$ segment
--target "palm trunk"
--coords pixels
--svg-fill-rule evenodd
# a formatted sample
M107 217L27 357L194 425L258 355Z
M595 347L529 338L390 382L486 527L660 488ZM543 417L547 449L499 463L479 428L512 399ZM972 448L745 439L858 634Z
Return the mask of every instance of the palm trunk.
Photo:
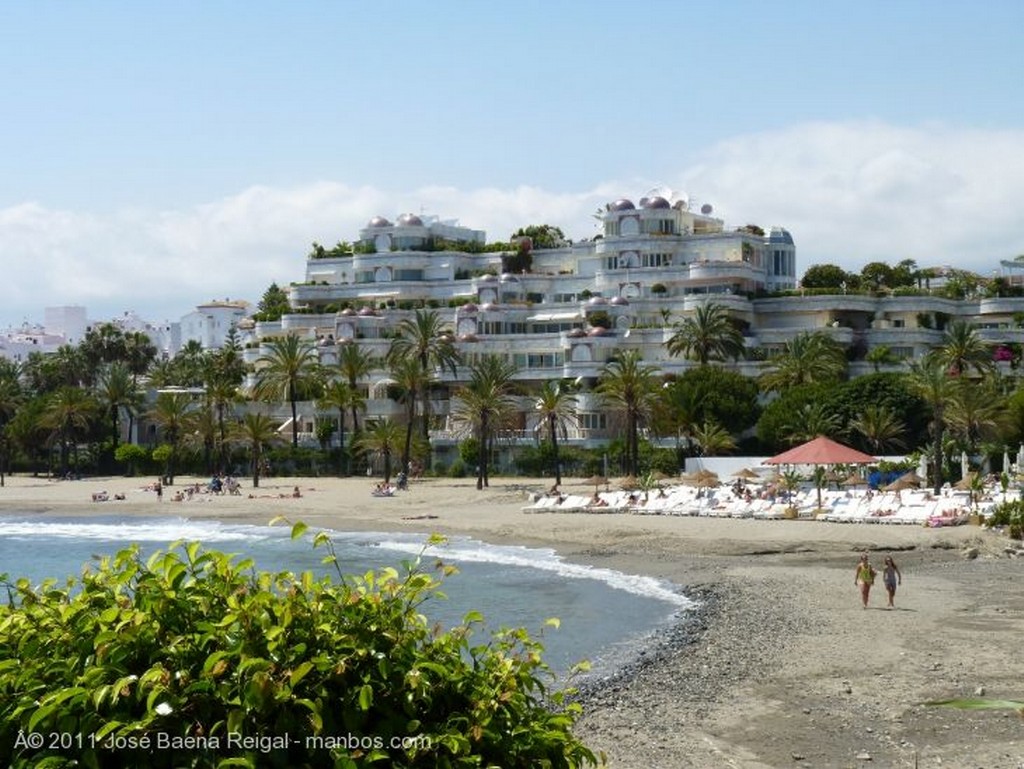
M477 481L476 486L477 490L482 490L484 486L484 479L487 455L487 440L488 434L487 417L485 413L481 417L480 433L478 441L477 474Z
M933 427L935 436L933 450L934 476L934 486L933 491L936 496L940 495L942 483L942 449L943 427L942 421L944 417L943 410L940 408L934 412L934 423Z
M252 468L253 476L253 487L254 489L259 487L261 458L261 453L258 445L254 445L253 450Z
M298 439L297 408L297 404L294 393L294 389L290 387L289 390L289 397L291 409L292 425L292 442L293 450L297 449Z
M561 484L561 480L559 454L559 448L557 438L557 433L556 418L554 414L550 414L549 419L550 438L552 446L555 469L556 486Z
M338 468L339 478L343 473L342 467L345 454L345 413L343 408L339 408L339 461Z

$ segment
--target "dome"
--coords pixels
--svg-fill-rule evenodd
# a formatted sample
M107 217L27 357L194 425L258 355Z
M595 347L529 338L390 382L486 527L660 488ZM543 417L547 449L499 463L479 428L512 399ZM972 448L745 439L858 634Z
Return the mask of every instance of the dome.
M513 274L509 273L503 273L500 278L501 282L505 283L506 282L519 282L517 277Z
M373 308L369 307L364 307L358 311L358 315L364 317L375 316L376 312Z
M459 336L459 342L472 343L480 341L476 334L466 333Z
M771 227L769 233L769 241L772 243L780 243L790 245L794 245L794 242L790 233L786 229L779 227Z
M479 309L477 305L471 302L466 304L461 307L461 312L467 314L476 313Z
M646 200L644 207L648 209L668 209L671 207L668 201L664 197L656 196Z
M596 326L592 328L586 334L590 337L597 337L606 335L608 332L608 330L600 326Z
M635 210L634 204L629 199L621 198L610 204L609 209L611 211L620 211Z
M495 282L499 279L494 275L490 273L483 275L478 278L478 283L488 283Z
M596 306L600 306L608 304L608 300L603 297L599 296L594 296L587 301L587 306L592 307Z
M357 314L355 310L350 307L347 307L340 312L340 315L348 317L354 316Z
M700 210L702 215L710 215L713 211L713 206L706 203L702 205Z
M373 217L368 224L368 228L384 228L392 226L391 222L384 217L380 216Z
M423 222L421 218L416 215L411 213L407 213L398 217L397 223L401 226L423 226Z
M478 309L482 312L489 312L494 311L497 307L493 302L489 302L481 305Z
M628 306L629 304L628 300L621 296L616 296L611 299L609 303L616 306Z
M588 334L581 328L577 327L570 330L566 335L571 338L579 338L584 337Z

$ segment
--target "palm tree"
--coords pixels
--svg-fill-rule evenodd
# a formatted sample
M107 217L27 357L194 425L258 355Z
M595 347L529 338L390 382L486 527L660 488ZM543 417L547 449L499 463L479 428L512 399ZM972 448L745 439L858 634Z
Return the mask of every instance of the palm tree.
M576 415L577 399L566 384L553 380L545 380L537 394L536 408L538 419L538 428L545 428L552 450L556 485L561 485L561 470L558 440L559 436L566 438L569 427L576 427L578 423Z
M19 368L16 364L4 365L4 370L0 375L0 487L5 486L5 476L8 458L8 442L7 427L24 401L24 394L17 378Z
M798 410L791 414L785 428L786 439L794 445L808 441L822 435L830 437L838 437L843 432L841 418L836 414L830 411L820 402L805 404Z
M770 391L780 391L796 386L806 384L838 382L845 374L846 366L845 354L842 347L823 331L800 333L787 343L782 353L771 360L769 369L761 378L761 384L764 389Z
M75 452L77 466L77 439L85 434L98 410L98 405L88 392L79 387L65 386L59 389L50 397L43 414L43 424L51 430L51 438L60 443L61 475L67 474L69 467L69 449Z
M942 453L944 432L947 419L945 411L955 396L954 380L949 377L947 364L939 355L931 354L911 364L909 374L909 383L912 391L922 398L932 414L931 426L933 441L932 459L933 471L933 490L936 495L940 493L942 482Z
M347 383L351 391L356 395L361 395L362 391L359 386L359 382L365 380L380 363L370 351L354 342L350 342L340 346L337 365L342 377ZM356 398L348 405L351 410L353 432L357 434L359 430L358 411L365 407L365 398Z
M97 394L100 402L109 417L113 451L117 450L120 434L120 419L122 411L129 415L134 415L142 405L143 397L134 382L129 368L124 363L116 362L101 369L97 384Z
M270 340L266 350L257 361L256 380L254 391L257 397L264 400L285 400L289 403L291 411L292 445L294 450L298 445L298 423L297 402L316 381L319 366L317 354L312 344L293 333Z
M189 395L184 393L160 392L157 396L149 416L160 429L163 440L170 448L164 474L168 485L173 485L178 449L183 439L193 426L192 415L196 406Z
M596 390L610 406L625 415L627 454L630 474L639 476L639 427L649 421L657 396L656 369L643 362L638 351L632 350L624 352L618 359L606 364Z
M264 448L280 441L281 437L274 427L274 421L267 415L249 410L243 417L242 420L233 427L231 435L233 440L246 446L250 455L253 483L253 487L258 489L263 463L263 452Z
M733 451L736 446L735 439L726 429L713 420L707 420L693 430L694 440L700 448L701 456L715 456Z
M984 342L973 327L965 321L957 320L947 326L942 343L936 352L940 360L947 365L950 375L965 375L972 369L977 373L982 375L993 372L992 352L988 345Z
M383 458L384 466L384 484L389 483L391 475L391 459L399 450L403 438L401 426L389 419L385 418L375 422L356 439L355 445L358 450L371 454L375 454Z
M405 437L402 454L401 466L404 471L409 467L413 433L414 429L417 394L421 390L423 375L419 361L412 357L393 358L390 364L390 374L398 391L399 399L405 406Z
M338 414L339 445L341 450L341 455L346 454L345 439L345 412L350 408L355 412L365 409L365 399L359 391L352 388L349 383L341 379L333 379L326 384L317 405L320 408L325 410L336 409ZM351 451L348 451L348 471L351 475ZM341 473L341 467L339 463L339 476Z
M1003 428L1008 425L1008 416L1005 399L996 392L996 388L991 380L983 380L979 383L958 379L954 389L954 396L948 405L946 415L947 425L972 455L983 441L995 439Z
M389 362L403 357L412 357L418 361L423 375L420 394L422 425L422 437L428 440L430 419L429 390L434 371L442 372L448 368L454 376L460 357L453 340L439 314L433 310L416 310L414 318L404 318L396 327L396 337L392 340L388 355Z
M489 485L488 460L492 447L494 433L508 422L515 409L513 397L513 379L516 369L514 363L496 355L485 355L470 365L470 378L467 384L457 390L452 410L453 420L475 436L478 442L477 489L481 490Z
M706 365L712 360L738 359L743 353L744 343L742 334L735 324L724 306L712 302L698 306L692 317L685 318L675 326L675 332L666 344L670 356L680 356L697 361L702 366Z
M856 418L850 422L850 426L864 437L874 454L882 454L888 449L903 449L905 444L902 438L906 431L906 427L904 423L892 409L884 406L870 405Z

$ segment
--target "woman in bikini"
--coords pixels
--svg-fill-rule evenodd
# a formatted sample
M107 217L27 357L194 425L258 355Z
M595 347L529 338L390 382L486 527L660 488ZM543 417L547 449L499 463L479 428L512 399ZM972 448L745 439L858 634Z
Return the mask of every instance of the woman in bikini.
M859 584L860 586L863 608L866 609L868 605L870 591L875 577L875 571L869 561L868 553L863 553L856 567L855 574L855 585Z
M900 571L891 556L887 556L884 560L883 573L883 583L887 592L888 598L888 608L894 608L894 598L896 591L897 585L901 584L902 579Z

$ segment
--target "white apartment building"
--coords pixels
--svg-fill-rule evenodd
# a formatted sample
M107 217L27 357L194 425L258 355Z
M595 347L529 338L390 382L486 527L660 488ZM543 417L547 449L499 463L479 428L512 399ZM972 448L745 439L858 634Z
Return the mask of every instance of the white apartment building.
M197 306L196 310L182 317L175 342L175 351L190 341L198 341L206 350L217 350L224 346L232 329L238 327L240 323L252 313L252 306L246 301L225 299L220 301L214 300Z

